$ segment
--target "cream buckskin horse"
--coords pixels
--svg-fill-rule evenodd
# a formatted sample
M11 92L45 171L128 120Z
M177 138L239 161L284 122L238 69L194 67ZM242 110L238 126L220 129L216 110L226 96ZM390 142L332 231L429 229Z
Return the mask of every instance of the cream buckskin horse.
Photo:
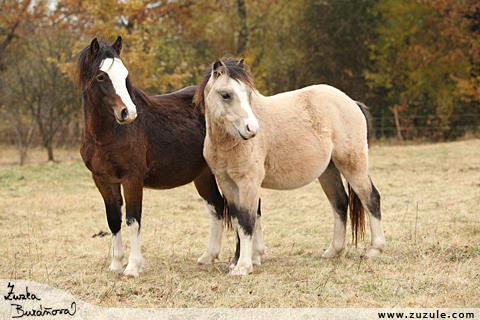
M364 105L357 103L339 90L327 85L317 85L268 97L263 96L254 88L249 68L242 60L218 60L210 67L195 94L194 102L204 110L207 129L204 151L204 157L211 168L226 199L232 225L237 234L237 254L230 266L230 275L246 275L253 271L253 265L258 265L265 249L262 238L260 221L257 214L261 187L265 188L285 190L298 188L318 179L332 207L334 215L334 233L332 243L323 255L326 259L345 254L347 210L350 205L353 237L356 245L359 231L361 236L364 231L364 208L368 211L371 233L371 243L365 254L367 258L377 256L385 250L386 245L381 222L380 195L370 179L368 167L368 140L370 116ZM343 185L341 173L349 183L350 202Z

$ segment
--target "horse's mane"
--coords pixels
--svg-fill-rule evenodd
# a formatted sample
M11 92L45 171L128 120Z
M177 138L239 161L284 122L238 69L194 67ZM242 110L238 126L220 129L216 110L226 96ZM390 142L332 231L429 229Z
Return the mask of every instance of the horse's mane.
M230 58L222 58L220 59L226 67L226 72L229 77L233 79L244 83L251 88L254 89L253 82L253 78L251 74L250 69L247 64L244 63L243 60L238 60ZM196 91L193 99L193 103L198 107L200 107L201 111L204 112L204 94L205 88L207 84L211 77L213 65L212 63L207 70L204 76L202 81L198 87Z

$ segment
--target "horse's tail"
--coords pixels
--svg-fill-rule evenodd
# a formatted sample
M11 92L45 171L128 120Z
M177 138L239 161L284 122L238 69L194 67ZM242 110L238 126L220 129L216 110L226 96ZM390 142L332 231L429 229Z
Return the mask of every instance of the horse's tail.
M365 236L365 212L364 208L360 199L354 191L352 187L348 183L348 196L349 200L348 203L352 228L353 243L357 246L358 240L359 238L363 239ZM366 105L360 102L356 101L356 103L362 112L366 120L367 134L367 140L368 144L370 144L372 124L372 119L370 114Z
M223 194L224 205L223 218L223 226L228 230L233 230L233 228L231 220L231 214L227 199L226 198Z
M357 247L358 240L359 238L364 239L365 235L365 212L364 208L360 199L348 183L348 205L350 214L350 218L352 227L352 232L353 242Z
M362 112L366 120L367 130L367 141L370 145L372 126L372 118L367 106L361 102L355 101L358 106Z

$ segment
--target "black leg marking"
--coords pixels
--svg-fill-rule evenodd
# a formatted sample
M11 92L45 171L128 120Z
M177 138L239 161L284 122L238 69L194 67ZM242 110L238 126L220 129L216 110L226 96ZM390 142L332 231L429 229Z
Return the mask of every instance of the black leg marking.
M141 221L137 220L137 218L133 217L128 217L127 216L126 221L127 226L130 226L136 222L138 223L138 233L140 233L141 229Z
M259 200L257 214L258 217L261 217L261 200L259 197Z
M251 215L248 209L246 209L238 207L234 204L229 204L229 212L232 219L237 219L238 223L239 226L242 227L246 235L251 236L253 235L253 233L255 225L256 216L255 214Z
M120 208L117 207L117 205L113 205L105 203L108 224L111 231L113 235L115 235L120 231L121 227L122 220L121 217L121 213Z
M126 222L127 226L131 226L133 223L137 222L138 224L138 233L140 233L141 228L142 206L142 202L141 193L140 196L140 201L136 200L132 201L133 200L127 201L126 202Z
M334 210L340 217L345 226L347 222L348 206L348 195L346 194L342 179L339 171L332 160L328 166L324 173L320 176L319 180L326 195Z
M240 239L237 231L236 233L236 249L234 258L231 262L230 265L231 267L235 267L237 265L240 255Z
M371 181L371 183L372 189L367 206L369 211L373 216L379 220L381 220L380 196L380 195L378 191L375 187Z
M342 194L338 194L335 198L334 206L335 210L340 217L343 223L346 225L347 221L348 205L348 198L342 186Z

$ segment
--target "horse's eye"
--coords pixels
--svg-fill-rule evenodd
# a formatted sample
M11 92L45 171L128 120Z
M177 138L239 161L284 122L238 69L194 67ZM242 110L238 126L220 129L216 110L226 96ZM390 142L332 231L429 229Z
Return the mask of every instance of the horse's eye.
M224 100L228 100L230 99L230 95L228 93L224 92L222 93L221 94L221 95Z
M102 74L101 74L97 76L97 80L100 82L103 82L105 80L105 76Z

